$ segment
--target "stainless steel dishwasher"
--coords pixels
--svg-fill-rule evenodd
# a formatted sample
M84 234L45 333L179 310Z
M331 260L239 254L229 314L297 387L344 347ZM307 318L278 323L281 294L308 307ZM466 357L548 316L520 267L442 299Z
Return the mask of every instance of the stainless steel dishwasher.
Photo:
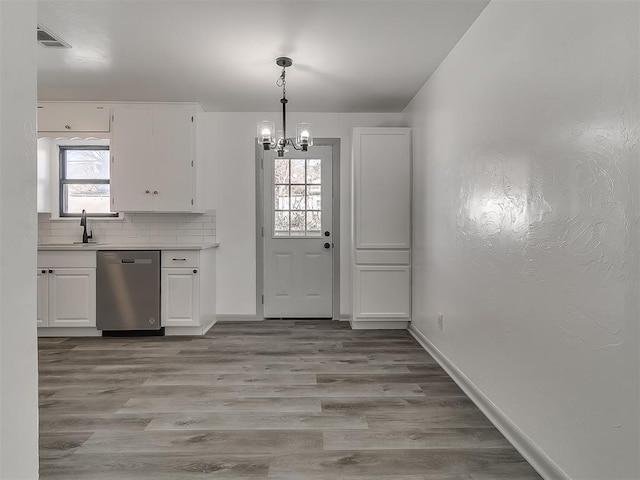
M96 319L97 329L104 331L121 331L160 330L160 251L97 251L97 289L96 296L97 306Z

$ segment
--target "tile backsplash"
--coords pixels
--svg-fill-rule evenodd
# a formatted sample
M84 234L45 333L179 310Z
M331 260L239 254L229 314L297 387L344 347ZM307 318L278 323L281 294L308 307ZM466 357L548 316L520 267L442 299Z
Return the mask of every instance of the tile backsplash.
M163 213L135 213L125 214L123 219L100 220L95 218L87 218L87 231L93 230L93 240L102 243L112 244L116 243L125 244L157 243L164 244L198 244L216 242L216 215L214 209L201 214ZM79 224L81 220L75 218L71 220L51 220L49 214L38 214L38 244L50 244L69 243L81 241L83 228Z

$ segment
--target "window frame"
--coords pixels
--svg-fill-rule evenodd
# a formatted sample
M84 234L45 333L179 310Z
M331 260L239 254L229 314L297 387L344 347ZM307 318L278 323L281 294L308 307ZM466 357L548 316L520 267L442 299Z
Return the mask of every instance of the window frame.
M320 161L320 167L322 170L322 159L313 157L287 156L283 158L278 157L274 158L273 176L271 185L273 198L271 211L273 228L271 234L273 239L313 239L322 238L322 220L320 222L320 228L317 232L317 235L310 235L308 228L308 213L319 213L322 219L322 176L319 183L308 183L309 176L308 171L310 161ZM291 225L291 213L304 213L304 223L305 227L304 234L292 234ZM292 183L292 169L291 165L293 160L304 161L304 183ZM292 194L291 196L292 187L302 187L304 191L303 209L292 209L291 206ZM289 217L288 226L288 235L277 234L276 226L276 222L277 213L287 212ZM288 209L285 210L276 208L276 191L278 187L286 187L288 192ZM320 187L320 209L308 209L309 196L308 192L310 187ZM288 183L278 183L276 177L276 161L287 161Z
M109 175L109 179L70 179L66 178L66 172L67 168L66 161L66 152L80 150L97 150L110 151L110 145L59 145L59 158L58 193L58 212L60 218L77 218L81 217L81 213L69 213L64 211L66 205L64 191L64 186L71 184L103 184L110 185L111 175ZM119 212L99 213L87 212L85 216L95 218L115 218L119 217Z

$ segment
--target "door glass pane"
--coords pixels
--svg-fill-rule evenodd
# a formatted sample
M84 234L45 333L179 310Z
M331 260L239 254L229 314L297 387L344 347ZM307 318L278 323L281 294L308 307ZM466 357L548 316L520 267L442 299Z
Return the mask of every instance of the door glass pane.
M275 212L274 233L275 236L289 236L289 211L283 212Z
M275 202L274 209L277 211L284 211L289 210L289 187L286 185L276 185L274 194Z
M291 210L305 210L305 186L291 185Z
M307 211L307 236L321 236L321 211Z
M322 206L321 183L321 159L275 159L274 168L274 236L281 237L289 236L302 237L321 237L321 212Z
M291 211L291 223L290 228L291 232L291 236L304 236L306 231L305 220L305 211Z
M306 210L321 210L321 185L314 185L312 186L307 186L307 201Z
M291 159L291 184L300 184L305 185L305 159Z
M274 184L289 184L289 159L276 159L274 167Z
M307 162L307 184L321 184L321 159L308 159Z

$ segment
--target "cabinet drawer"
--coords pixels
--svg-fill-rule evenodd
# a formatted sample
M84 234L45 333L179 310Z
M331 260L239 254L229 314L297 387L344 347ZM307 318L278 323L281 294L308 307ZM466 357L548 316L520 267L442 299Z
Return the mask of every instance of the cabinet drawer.
M96 268L96 251L42 251L37 253L37 264L38 268Z
M78 103L42 103L38 105L37 114L37 123L38 131L73 132L109 132L110 128L110 108L106 105Z
M176 250L174 251L168 250L161 252L161 265L163 268L180 267L199 267L199 251L194 251Z

